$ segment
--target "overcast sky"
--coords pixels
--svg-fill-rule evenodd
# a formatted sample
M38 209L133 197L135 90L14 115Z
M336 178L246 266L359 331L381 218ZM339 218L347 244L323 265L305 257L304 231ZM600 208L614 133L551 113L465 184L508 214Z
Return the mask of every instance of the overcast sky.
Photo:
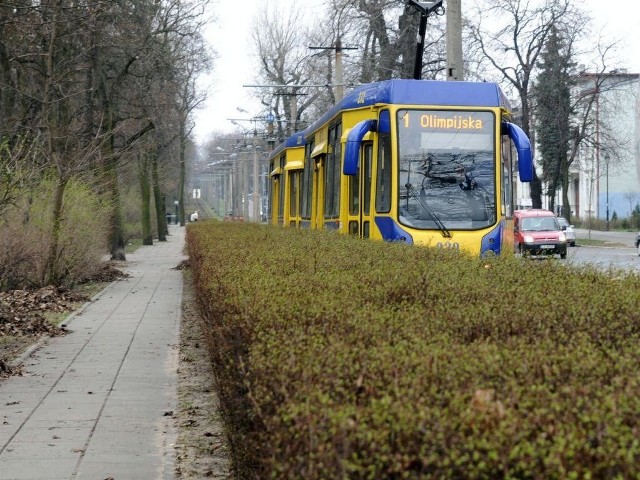
M198 141L202 141L215 131L228 133L240 130L228 119L248 119L260 113L262 107L252 96L254 89L242 86L255 83L255 58L252 53L251 27L256 13L266 2L262 0L214 0L214 9L217 21L207 33L207 38L218 52L214 73L203 80L203 84L210 84L209 98L205 109L197 113L195 133ZM640 2L617 2L610 0L574 0L592 14L597 29L601 29L607 40L611 41L615 38L621 41L619 59L619 65L628 67L630 73L640 73ZM296 5L320 6L324 4L324 0L295 0ZM270 0L280 7L293 4L294 0ZM251 122L238 121L246 129L252 128ZM472 0L462 0L463 9L466 2ZM625 3L624 7L612 6ZM245 110L250 113L243 113L239 109Z

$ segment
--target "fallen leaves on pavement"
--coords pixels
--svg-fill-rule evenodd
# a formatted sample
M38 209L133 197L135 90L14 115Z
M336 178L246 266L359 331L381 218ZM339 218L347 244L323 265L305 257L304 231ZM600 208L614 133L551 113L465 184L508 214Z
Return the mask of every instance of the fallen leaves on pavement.
M0 293L0 377L5 376L10 372L9 363L18 350L28 343L32 343L45 336L58 336L67 333L65 329L47 320L46 315L50 313L70 313L78 308L79 304L86 302L90 300L88 296L63 287L49 286L35 290L19 289ZM108 282L129 276L110 263L106 263L102 270L91 278L90 282Z

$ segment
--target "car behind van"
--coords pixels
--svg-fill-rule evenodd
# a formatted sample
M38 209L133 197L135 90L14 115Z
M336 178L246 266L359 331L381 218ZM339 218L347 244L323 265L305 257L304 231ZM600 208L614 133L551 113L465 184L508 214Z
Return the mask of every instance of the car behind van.
M559 255L561 259L565 259L567 254L567 242L565 234L562 230L555 215L551 211L542 209L514 210L514 244L517 252L524 256L535 255Z
M558 216L557 219L562 230L564 231L566 239L568 245L574 247L576 244L576 237L574 225L570 224L564 217Z

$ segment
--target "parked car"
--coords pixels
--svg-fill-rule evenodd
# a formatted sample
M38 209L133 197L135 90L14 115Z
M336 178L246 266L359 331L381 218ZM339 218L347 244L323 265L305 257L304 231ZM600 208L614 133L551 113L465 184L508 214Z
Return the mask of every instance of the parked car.
M557 217L560 228L564 231L567 243L571 246L575 246L576 242L576 238L574 226L570 224L564 217Z
M561 259L565 259L567 254L567 241L565 233L561 228L557 218L552 211L541 209L514 210L514 242L517 252L524 256L531 255L552 255L559 254Z
M637 235L635 242L635 244L637 251L637 252L640 257L640 231Z

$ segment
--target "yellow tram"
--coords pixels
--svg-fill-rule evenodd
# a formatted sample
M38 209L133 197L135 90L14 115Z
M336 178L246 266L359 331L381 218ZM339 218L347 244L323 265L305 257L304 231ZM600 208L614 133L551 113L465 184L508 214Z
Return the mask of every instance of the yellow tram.
M530 182L534 171L530 143L525 133L511 121L509 105L498 85L493 83L449 82L398 79L363 85L353 90L325 114L306 129L289 137L270 154L270 223L291 227L335 230L365 238L458 249L477 256L489 253L513 252L512 214L514 207L514 170L518 171L521 182Z

